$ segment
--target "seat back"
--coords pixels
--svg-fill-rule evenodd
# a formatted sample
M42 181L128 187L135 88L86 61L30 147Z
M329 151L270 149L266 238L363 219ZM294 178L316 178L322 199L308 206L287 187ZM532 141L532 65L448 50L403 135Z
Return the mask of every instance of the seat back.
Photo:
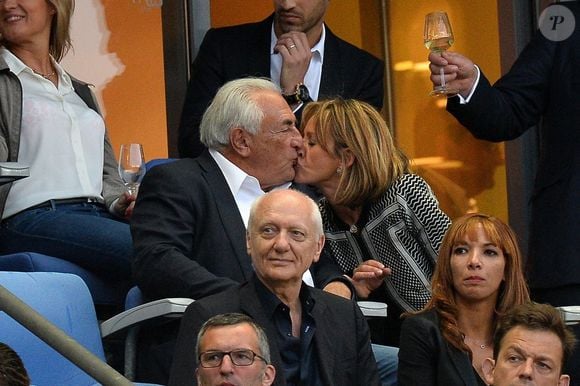
M153 159L146 162L146 171L148 171L154 167L160 165L173 162L178 160L178 158L156 158L158 159Z
M108 281L81 267L68 261L55 257L33 252L20 252L7 255L0 256L0 271L35 272L51 272L72 273L82 278L89 288L95 304L100 305L122 305L129 286L127 282L113 281Z
M12 272L0 272L0 284L70 336L102 360L105 358L98 324L91 296L85 283L76 275L60 273L36 272L32 273ZM77 386L92 385L97 382L64 357L19 324L4 312L0 312L0 340L13 348L21 357L33 384L37 386Z

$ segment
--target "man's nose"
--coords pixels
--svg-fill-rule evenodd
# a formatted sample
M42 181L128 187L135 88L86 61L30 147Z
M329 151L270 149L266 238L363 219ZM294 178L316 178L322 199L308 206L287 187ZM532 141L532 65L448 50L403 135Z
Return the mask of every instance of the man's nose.
M230 355L226 355L222 358L222 362L220 365L219 369L220 373L225 374L229 374L233 373L234 367L234 365L231 359Z
M285 251L289 249L289 246L288 233L284 231L281 231L276 237L274 247L277 251Z
M533 377L533 358L527 358L522 364L520 368L519 377L520 379L524 379L531 380Z
M296 6L295 2L296 4L295 0L279 0L278 3L281 8L285 10L288 10L293 8Z
M300 153L304 147L304 141L301 135L299 133L298 135L294 135L291 139L291 146L295 149Z

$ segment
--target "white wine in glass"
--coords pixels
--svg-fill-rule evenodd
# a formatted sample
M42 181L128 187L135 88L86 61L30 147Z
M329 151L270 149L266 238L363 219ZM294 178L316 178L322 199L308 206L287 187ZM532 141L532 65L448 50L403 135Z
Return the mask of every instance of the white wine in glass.
M121 178L124 182L128 190L131 195L136 195L138 190L139 185L146 171L142 145L135 143L121 145L118 170Z
M454 41L454 38L450 22L446 12L442 11L436 11L430 13L425 16L424 36L424 43L427 48L433 52L441 53L451 47ZM445 96L457 94L457 90L454 90L447 87L445 83L444 72L442 67L440 71L441 79L441 85L434 87L434 88L430 95L439 96Z

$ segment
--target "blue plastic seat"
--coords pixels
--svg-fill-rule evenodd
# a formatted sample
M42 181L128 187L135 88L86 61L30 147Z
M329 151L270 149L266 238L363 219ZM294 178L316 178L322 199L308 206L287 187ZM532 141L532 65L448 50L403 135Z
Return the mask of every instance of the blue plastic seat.
M75 340L104 362L105 358L100 332L92 300L87 287L81 278L73 274L38 272L29 273L17 272L0 272L0 284ZM37 386L85 386L97 384L95 380L22 326L4 312L0 312L0 340L13 348L21 357L33 384ZM0 309L4 309L5 304L0 303Z
M130 287L129 282L114 280L107 280L71 262L55 257L33 252L21 252L12 254L0 256L0 271L33 272L50 272L71 273L81 277L88 287L92 296L95 305L116 306L122 311L126 295Z

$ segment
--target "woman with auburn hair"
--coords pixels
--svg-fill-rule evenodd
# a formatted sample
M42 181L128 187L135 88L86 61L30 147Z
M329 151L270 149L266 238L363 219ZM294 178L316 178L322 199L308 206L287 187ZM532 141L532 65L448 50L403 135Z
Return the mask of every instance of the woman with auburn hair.
M433 295L425 309L406 318L402 326L398 376L400 385L478 386L485 385L481 366L485 358L493 358L493 335L498 317L512 307L530 301L522 267L522 259L514 233L509 226L497 218L481 214L468 214L454 221L446 234L441 247L432 281Z
M410 172L408 159L395 145L387 125L379 112L363 101L338 99L308 103L303 112L301 129L304 139L304 149L297 163L295 182L315 186L324 197L319 203L326 237L324 252L330 259L321 259L317 269L326 264L337 264L351 280L358 298L385 302L389 305L387 321L380 326L381 332L373 325L373 335L382 334L380 343L398 346L400 315L403 311L421 310L431 297L430 283L439 246L450 221L446 214L440 210L436 199L427 183L420 177ZM352 295L344 284L332 283L324 289L346 297ZM331 288L332 284L341 288Z
M88 85L73 78L58 64L71 46L70 23L74 8L74 0L14 0L0 2L0 161L20 162L30 167L30 177L0 186L0 254L28 251L42 253L70 261L101 275L128 281L130 277L130 259L132 255L132 244L129 226L125 220L131 213L135 197L128 193L118 174L116 160L96 101Z

